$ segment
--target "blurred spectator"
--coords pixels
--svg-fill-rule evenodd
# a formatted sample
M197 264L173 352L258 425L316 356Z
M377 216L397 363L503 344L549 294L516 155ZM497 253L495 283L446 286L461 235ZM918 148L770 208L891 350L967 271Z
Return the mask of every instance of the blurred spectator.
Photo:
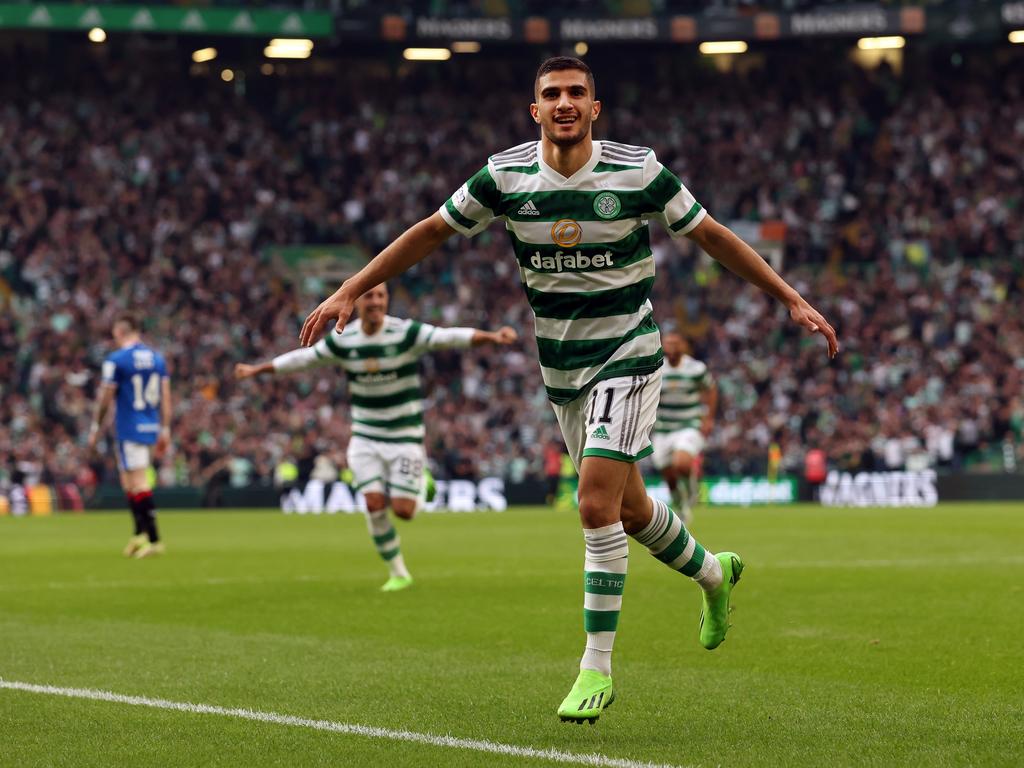
M175 394L174 451L160 471L161 482L204 484L213 503L226 483L286 484L312 476L317 456L331 456L346 444L350 429L343 378L333 370L252 385L232 382L233 362L267 357L293 347L301 319L325 289L263 257L267 245L353 243L372 253L437 206L492 153L535 135L520 81L502 72L428 68L392 73L354 61L340 80L284 81L250 102L207 80L173 79L161 86L113 63L55 78L41 69L6 89L0 116L0 305L0 464L11 463L32 482L73 480L91 462L82 447L111 320L122 307L146 308L145 337L168 357ZM844 351L828 365L823 343L787 323L783 309L682 244L655 232L652 244L661 274L652 297L660 319L687 333L719 381L722 405L705 464L706 473L764 473L769 445L777 438L782 469L800 474L808 445L848 470L903 466L911 455L940 466L1008 466L1006 451L1020 459L1024 403L1024 225L1019 214L1024 186L1024 68L984 69L950 78L930 66L899 76L884 68L869 74L844 61L813 63L795 55L742 75L624 63L620 80L598 73L605 108L599 130L621 141L651 145L719 220L785 222L785 274L839 328ZM528 307L517 284L519 272L502 231L495 228L470 241L457 238L392 287L392 312L436 323L520 328L523 341L509 350L440 354L425 360L427 451L445 477L547 476L544 451L557 432L541 385ZM96 483L114 477L109 450L94 468Z

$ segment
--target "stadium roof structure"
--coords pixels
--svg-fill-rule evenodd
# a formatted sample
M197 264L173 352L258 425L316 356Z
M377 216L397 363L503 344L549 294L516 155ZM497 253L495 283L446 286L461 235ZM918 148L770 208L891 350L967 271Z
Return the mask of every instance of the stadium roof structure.
M754 6L741 3L712 6L690 2L667 2L657 14L647 0L615 4L615 11L604 3L565 12L553 11L548 4L493 2L482 6L492 14L467 15L442 3L333 4L328 8L309 10L308 4L284 3L276 6L220 4L200 7L150 3L136 4L0 3L0 29L79 30L101 28L109 32L320 38L436 43L456 41L541 44L584 41L692 43L721 40L763 41L838 37L911 35L940 40L998 40L1009 31L1024 28L1024 1L971 3L969 9L955 0L917 5L815 3L769 1Z

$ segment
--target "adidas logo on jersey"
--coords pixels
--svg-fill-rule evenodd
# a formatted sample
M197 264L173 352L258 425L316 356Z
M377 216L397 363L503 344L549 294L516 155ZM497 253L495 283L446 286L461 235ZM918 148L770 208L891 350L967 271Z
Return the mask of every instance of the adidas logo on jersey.
M592 433L591 437L599 439L610 440L610 436L605 427L601 425Z
M518 211L518 215L533 216L539 216L540 212L535 205L532 200L528 200Z

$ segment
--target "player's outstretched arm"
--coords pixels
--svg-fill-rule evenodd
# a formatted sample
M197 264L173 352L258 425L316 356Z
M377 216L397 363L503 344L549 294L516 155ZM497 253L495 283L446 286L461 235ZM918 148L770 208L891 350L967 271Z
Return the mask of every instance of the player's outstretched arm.
M272 362L266 362L257 364L237 363L234 368L234 376L236 380L240 380L261 375L274 372L274 367Z
M315 347L306 347L298 348L282 354L267 362L255 364L239 363L235 365L234 372L236 380L240 380L265 374L288 373L297 372L317 367L333 358L329 353L325 343L323 341Z
M517 333L511 326L504 326L495 331L487 331L476 329L471 339L470 344L474 347L491 344L496 345L509 345L515 342L519 338Z
M707 215L687 236L699 245L708 254L740 277L776 298L786 306L793 320L813 333L821 333L827 342L829 356L834 357L840 349L835 331L822 315L800 296L798 292L785 282L758 253L728 228Z
M352 314L355 300L368 290L401 274L428 256L456 231L436 213L412 226L382 251L368 264L354 276L345 281L333 295L323 302L306 318L300 336L301 345L308 348L320 338L330 320L334 320L338 326L344 325Z
M514 343L518 338L517 332L509 326L504 326L493 332L469 327L437 327L429 325L423 325L421 332L422 344L428 349L432 350L475 347L486 345L508 345Z

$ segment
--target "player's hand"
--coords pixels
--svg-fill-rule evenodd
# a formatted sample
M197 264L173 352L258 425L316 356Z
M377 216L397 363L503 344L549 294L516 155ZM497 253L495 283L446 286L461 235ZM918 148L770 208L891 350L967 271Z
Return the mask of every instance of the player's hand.
M339 328L347 323L353 311L354 305L354 299L350 298L342 285L333 295L323 302L306 318L300 334L300 342L302 346L307 347L313 344L322 336L329 321L333 319Z
M713 427L713 420L706 420L701 423L700 431L705 438L708 437Z
M835 330L816 309L800 297L789 309L791 318L800 325L813 333L820 333L826 338L829 358L834 358L839 350L839 344Z
M170 445L170 433L169 429L162 429L157 439L154 449L154 457L158 460L163 458Z
M234 370L234 375L236 380L240 380L255 376L258 372L258 366L244 363L236 363Z
M511 326L503 326L494 333L494 343L501 345L509 345L515 342L518 338L517 332Z

